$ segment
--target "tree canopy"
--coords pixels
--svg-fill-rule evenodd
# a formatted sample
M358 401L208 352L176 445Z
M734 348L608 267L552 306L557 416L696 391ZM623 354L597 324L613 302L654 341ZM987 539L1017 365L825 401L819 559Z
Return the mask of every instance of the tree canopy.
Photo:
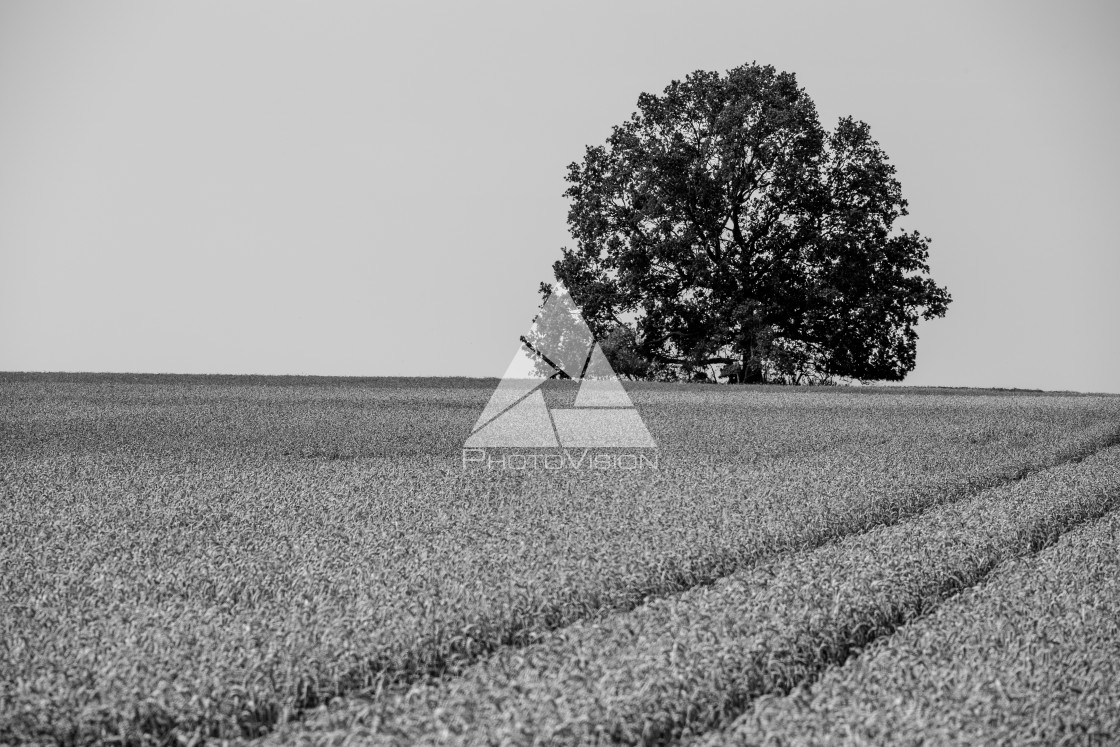
M944 316L951 296L928 277L928 237L895 228L908 211L894 169L865 123L844 117L831 133L822 128L814 105L792 74L751 63L721 74L701 71L669 84L661 95L641 93L635 114L614 129L604 145L587 147L583 160L568 166L569 227L575 242L553 266L555 278L569 290L616 371L637 378L683 378L718 363L734 382L814 383L842 379L900 380L914 367L918 320Z

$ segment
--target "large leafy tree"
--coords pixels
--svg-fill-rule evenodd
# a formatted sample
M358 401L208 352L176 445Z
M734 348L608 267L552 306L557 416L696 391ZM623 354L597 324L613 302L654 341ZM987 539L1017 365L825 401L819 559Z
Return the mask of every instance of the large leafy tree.
M637 112L612 132L605 145L588 147L582 161L568 166L569 227L575 242L554 265L555 278L567 287L617 371L637 378L676 378L719 363L734 381L814 382L837 379L900 380L915 366L916 322L944 315L951 296L928 277L928 237L895 228L907 207L892 166L864 123L845 117L831 133L821 128L815 107L793 75L752 63L722 74L699 71L669 85L661 95L641 94Z

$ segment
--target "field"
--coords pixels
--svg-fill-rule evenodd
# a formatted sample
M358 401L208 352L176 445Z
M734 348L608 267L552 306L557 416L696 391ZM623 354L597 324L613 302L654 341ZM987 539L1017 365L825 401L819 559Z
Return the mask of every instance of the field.
M738 743L982 741L1120 741L1115 709L1120 660L1117 620L1120 489L1120 397L971 390L802 388L639 384L626 386L659 447L658 469L464 470L460 448L497 382L465 379L346 379L0 374L0 743L197 744L204 741L265 739L268 743ZM545 391L551 405L571 404L574 388L558 382Z

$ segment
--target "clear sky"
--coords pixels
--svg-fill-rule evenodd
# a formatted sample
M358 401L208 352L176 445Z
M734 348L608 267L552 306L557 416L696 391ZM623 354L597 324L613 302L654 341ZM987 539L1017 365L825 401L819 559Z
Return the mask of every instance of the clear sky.
M499 376L540 301L536 289L567 242L564 168L634 110L637 97L700 68L721 71L754 60L796 73L829 128L844 114L865 120L896 166L912 211L902 226L932 236L931 275L955 297L946 318L919 325L918 364L908 384L1120 391L1120 255L1117 228L1120 162L1120 5L1109 3L623 2L509 3L237 2L6 2L0 5L0 370Z

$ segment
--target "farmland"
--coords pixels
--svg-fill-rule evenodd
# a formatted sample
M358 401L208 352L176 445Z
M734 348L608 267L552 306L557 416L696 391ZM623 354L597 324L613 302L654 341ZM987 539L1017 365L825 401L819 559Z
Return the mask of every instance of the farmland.
M910 744L935 742L1036 744L1115 743L1120 731L1120 659L1120 517L1115 513L1062 536L1054 546L1002 566L988 579L843 667L828 672L815 687L784 697L766 697L725 731L712 734L704 741L709 744L858 740Z
M876 661L930 662L932 640L999 634L981 630L982 606L1044 605L1054 562L1069 567L1069 600L1090 599L1115 538L1102 528L1120 504L1120 397L983 391L627 385L660 450L658 470L467 470L461 468L461 446L494 387L493 379L345 379L0 375L0 742L159 742L222 739L513 742L662 741L709 737L753 741L797 734L799 703L816 696L838 715L818 730L865 723L850 696L893 698ZM985 678L976 661L945 661L963 683ZM1067 539L1084 530L1097 554L1078 560ZM575 389L559 382L544 392L550 404L570 404ZM973 727L935 718L936 705L915 694L937 730ZM1032 600L1010 601L1016 583L1039 587ZM1072 637L1062 655L1088 656ZM1026 727L1007 715L1001 733ZM1026 658L998 663L1019 674ZM1094 640L1116 638L1102 622Z

